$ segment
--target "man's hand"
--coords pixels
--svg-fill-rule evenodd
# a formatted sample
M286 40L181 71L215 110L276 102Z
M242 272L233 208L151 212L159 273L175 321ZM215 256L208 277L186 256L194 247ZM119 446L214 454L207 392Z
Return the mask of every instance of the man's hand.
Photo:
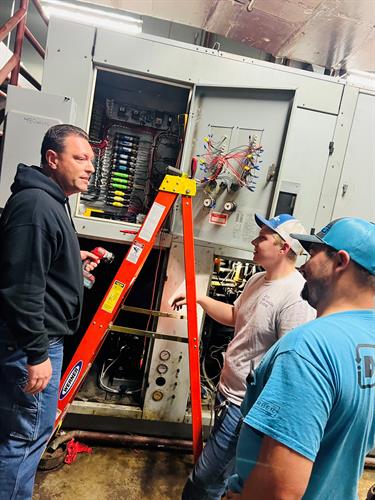
M205 295L196 295L196 303L201 306L208 315L216 321L222 324L229 326L235 326L235 313L234 306L217 300L212 298ZM178 292L176 296L172 297L171 307L175 310L180 310L182 306L187 304L186 294L182 292Z
M180 293L182 294L180 294L174 298L172 303L171 306L174 310L180 310L183 306L187 304L186 294Z
M23 389L25 393L34 395L44 390L48 384L51 378L52 374L52 368L51 363L49 357L47 360L37 365L27 365L28 375L28 381L26 385Z
M80 253L82 262L83 261L87 261L84 267L85 271L90 272L94 270L98 265L100 261L99 257L93 253L88 251L81 250Z

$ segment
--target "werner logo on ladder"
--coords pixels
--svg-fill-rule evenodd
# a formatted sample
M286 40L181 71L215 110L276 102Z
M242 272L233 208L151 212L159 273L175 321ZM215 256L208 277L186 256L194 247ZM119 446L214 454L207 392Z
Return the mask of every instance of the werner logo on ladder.
M200 381L199 342L197 322L193 224L192 217L192 198L196 192L196 182L182 173L182 176L166 175L160 187L157 195L143 223L112 282L61 380L59 392L58 410L54 430L58 428L95 358L108 332L115 328L113 324L126 297L144 264L155 242L157 236L175 201L180 194L182 198L182 208L185 272L187 306L188 340L192 414L193 452L195 461L199 456L202 449L202 423Z

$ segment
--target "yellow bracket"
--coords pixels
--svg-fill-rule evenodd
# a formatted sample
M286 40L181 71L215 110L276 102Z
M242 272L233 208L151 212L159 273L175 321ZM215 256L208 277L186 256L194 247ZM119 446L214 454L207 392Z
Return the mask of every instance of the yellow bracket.
M94 213L104 213L104 210L91 208L87 207L89 208L86 208L83 214L83 215L87 217L91 217L92 216L96 214Z
M186 174L183 174L181 177L167 174L164 179L160 186L159 190L162 191L181 194L191 196L195 196L196 192L196 181L192 179L188 178Z

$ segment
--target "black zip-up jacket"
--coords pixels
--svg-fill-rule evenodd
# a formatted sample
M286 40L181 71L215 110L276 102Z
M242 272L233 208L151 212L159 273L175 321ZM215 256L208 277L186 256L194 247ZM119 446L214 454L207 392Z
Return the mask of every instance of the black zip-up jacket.
M13 184L11 188L12 193L2 213L0 221L0 342L22 349L26 353L29 364L36 365L48 359L48 337L70 335L78 328L81 312L83 293L82 265L78 241L67 207L67 198L58 184L44 174L40 168L20 164Z

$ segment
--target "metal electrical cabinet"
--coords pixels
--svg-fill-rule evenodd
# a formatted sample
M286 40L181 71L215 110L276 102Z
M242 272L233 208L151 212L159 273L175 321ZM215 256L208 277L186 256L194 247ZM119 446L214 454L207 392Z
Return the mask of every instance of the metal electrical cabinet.
M345 84L342 80L147 35L127 35L51 18L49 26L42 92L71 97L77 105L75 124L87 130L97 155L96 170L86 195L71 197L74 221L82 246L89 249L99 243L109 247L121 259L153 200L159 183L169 165L189 173L192 157L196 157L197 195L193 202L196 245L197 293L206 293L210 284L214 258L221 256L236 262L251 261L251 241L257 234L254 213L270 216L284 212L292 213L302 221L308 231L325 223L334 215L355 214L374 219L374 158L373 139L374 95ZM89 424L85 416L142 419L146 426L154 422L189 423L187 345L167 340L146 341L112 334L103 346L89 377L72 408L71 415L82 418L85 426L114 427L106 423ZM180 208L177 203L150 259L150 266L137 280L134 293L129 297L130 304L147 309L154 307L170 312L171 297L184 286ZM124 321L145 329L151 329L172 336L187 336L185 321L168 318L138 320L128 313ZM115 270L98 271L96 287L85 295L86 316L89 321ZM166 432L171 435L176 431L170 424ZM204 322L200 310L199 325Z
M344 162L337 190L333 213L333 218L337 218L345 216L356 216L360 213L362 217L375 221L375 99L375 95L359 91L358 95L349 139L347 145Z
M75 104L71 98L52 95L18 87L9 86L6 103L5 116L5 137L2 150L2 162L0 188L0 205L2 209L10 195L10 187L13 181L17 166L20 163L39 165L40 161L40 148L43 137L48 128L59 123L74 122L75 118Z
M254 212L265 214L269 211L279 164L294 98L294 90L233 88L196 85L190 115L193 138L186 145L186 165L189 157L203 158L203 162L198 169L196 177L198 181L198 193L194 200L194 223L196 240L209 242L216 247L224 245L247 251L251 248L250 242L257 234ZM249 144L249 139L254 142L255 147L262 147L253 176L243 186L236 176L237 172L236 154L241 158L241 150ZM220 148L228 161L218 174L209 175L207 164ZM176 222L173 228L174 232L181 234L180 219L176 217Z

